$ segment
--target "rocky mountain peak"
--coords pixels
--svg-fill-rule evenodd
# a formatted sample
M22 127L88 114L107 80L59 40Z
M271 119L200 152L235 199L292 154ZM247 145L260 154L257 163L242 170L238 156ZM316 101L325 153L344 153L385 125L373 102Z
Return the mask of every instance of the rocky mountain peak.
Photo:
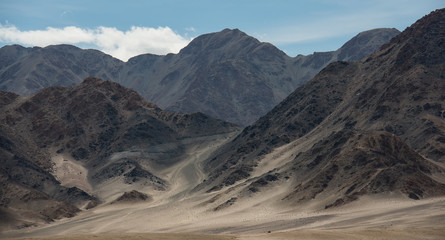
M94 77L89 77L85 79L84 79L82 83L77 86L76 87L76 88L80 88L89 89L95 91L101 91L106 90L115 94L121 92L125 92L123 93L131 95L133 94L137 94L137 92L133 90L126 88L115 82Z
M225 54L238 55L242 53L246 54L247 50L251 50L253 46L260 44L258 40L252 37L237 29L232 30L230 29L225 29L219 32L211 33L202 35L194 39L190 44L180 51L180 54L196 54L213 52L213 54Z
M443 26L445 14L445 9L438 9L418 20L404 31L398 37L393 39L390 43L395 43L399 42L403 39L408 39L406 38L415 39L431 40L436 38L434 37L443 37Z
M73 51L82 50L79 47L67 44L60 44L56 45L50 45L44 48L48 49L46 50L64 51Z
M417 64L421 64L425 66L431 66L443 63L443 59L445 59L445 49L444 45L445 33L445 9L439 9L420 19L402 33L393 39L387 44L383 46L381 51L396 51L400 53L397 55L396 64L399 68L408 69Z
M339 54L338 58L344 61L356 61L364 58L368 56L381 46L386 43L394 37L400 33L400 31L394 28L379 28L362 32L357 35L347 42L338 50Z

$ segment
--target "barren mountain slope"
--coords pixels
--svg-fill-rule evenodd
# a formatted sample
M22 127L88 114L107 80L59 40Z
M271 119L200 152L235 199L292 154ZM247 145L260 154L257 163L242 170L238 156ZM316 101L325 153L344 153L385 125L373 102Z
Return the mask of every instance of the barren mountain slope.
M291 58L270 44L262 43L255 39L236 29L232 30L226 29L221 32L203 35L195 39L177 55L168 55L154 63L154 67L147 69L145 77L138 80L130 75L119 81L124 85L142 89L142 95L166 110L177 112L187 112L200 111L215 117L244 125L256 119L258 114L266 113L276 103L298 85L293 78L293 71L290 66ZM146 64L139 60L142 56L129 60L138 64ZM152 73L153 68L156 72Z
M200 113L190 114L174 114L163 111L153 104L147 102L135 92L112 82L88 77L82 84L70 88L60 87L46 88L30 98L20 97L12 93L1 92L1 126L0 130L1 156L1 182L2 186L0 195L2 211L11 216L3 225L20 226L32 225L62 217L70 217L82 209L94 207L100 202L107 202L131 189L147 192L162 192L175 185L162 171L183 162L189 150L212 139L216 141L239 129L236 125L210 118Z
M391 192L414 199L445 195L445 143L443 139L445 135L444 95L445 85L445 50L442 43L445 35L443 25L445 21L445 9L434 12L418 21L384 46L376 53L357 63L336 62L323 69L316 77L297 90L265 116L244 130L236 139L225 146L209 160L207 169L211 172L209 179L197 188L210 192L231 190L226 199L236 199L254 195L264 187L290 185L289 192L281 194L283 203L293 204L317 200L322 208L341 205L365 195Z
M10 124L18 119L6 113L11 108L15 108L24 101L24 99L11 93L5 92L0 92L1 98L1 102L2 120L0 125L0 210L2 217L0 224L0 229L6 228L25 227L33 226L52 221L56 219L73 216L78 212L80 208L89 203L93 206L98 202L96 198L88 194L84 191L74 186L61 186L59 181L51 174L52 170L52 165L49 154L41 149L33 140L28 137L29 134L13 128ZM27 116L20 114L22 118Z

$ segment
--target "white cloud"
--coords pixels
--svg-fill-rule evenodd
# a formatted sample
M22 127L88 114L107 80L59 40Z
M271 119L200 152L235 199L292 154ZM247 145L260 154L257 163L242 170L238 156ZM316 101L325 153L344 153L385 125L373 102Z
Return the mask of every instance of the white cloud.
M6 26L0 25L0 42L13 43L29 45L42 46L46 46L52 44L59 44L64 43L71 44L85 42L90 42L94 41L94 31L89 30L85 30L75 27L66 27L62 29L54 28L49 27L44 30L21 31L14 26Z
M176 33L168 27L149 28L147 27L133 27L129 30L124 32L115 28L103 27L99 27L95 29L84 29L72 26L61 28L55 28L49 27L44 30L40 30L22 31L12 25L0 25L0 43L7 43L21 44L31 46L39 46L43 47L56 44L85 44L89 45L126 62L131 57L145 53L159 54L176 53L190 42L191 38L186 38Z

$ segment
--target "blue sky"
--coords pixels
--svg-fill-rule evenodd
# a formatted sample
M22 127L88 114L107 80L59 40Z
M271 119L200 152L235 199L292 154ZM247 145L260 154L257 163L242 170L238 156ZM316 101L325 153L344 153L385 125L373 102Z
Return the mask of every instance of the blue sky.
M445 7L445 0L371 0L367 1L347 0L292 0L222 0L218 1L206 0L152 0L148 1L136 0L117 1L113 0L0 0L0 46L17 43L26 46L42 46L65 43L85 48L96 48L126 61L131 56L146 53L165 54L169 52L177 52L195 37L207 33L220 31L225 28L237 28L262 41L270 42L291 56L299 54L309 54L315 51L324 51L335 50L352 37L362 31L383 27L396 28L402 31L418 19L436 9Z

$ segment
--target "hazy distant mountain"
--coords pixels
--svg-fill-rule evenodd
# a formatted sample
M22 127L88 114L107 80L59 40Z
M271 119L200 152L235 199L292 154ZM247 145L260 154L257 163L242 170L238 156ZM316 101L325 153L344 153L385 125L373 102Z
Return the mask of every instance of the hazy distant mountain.
M122 194L127 188L161 191L169 188L169 183L158 176L158 171L184 159L189 146L204 141L209 141L205 137L233 132L239 129L232 124L210 118L202 114L180 114L164 112L155 105L146 101L135 92L112 82L92 78L88 78L81 84L70 88L60 87L45 88L32 97L26 98L7 92L0 91L0 187L0 213L4 216L8 216L7 221L0 224L0 229L6 224L13 226L29 226L63 217L71 217L81 209L93 207L114 194Z
M211 172L209 179L198 188L209 192L226 191L225 199L234 199L253 194L268 186L289 186L287 193L282 199L284 204L294 204L310 201L319 202L326 207L338 206L357 199L364 195L383 193L391 193L415 199L445 195L444 169L445 157L445 74L445 49L443 45L445 10L438 10L421 19L382 47L378 52L358 62L336 62L323 69L317 76L300 87L269 113L247 128L234 140L225 146L208 161L207 170Z
M132 58L126 63L94 50L84 50L68 45L51 46L44 48L25 48L16 45L0 48L0 88L5 91L11 91L27 97L48 86L72 86L79 83L88 76L92 76L114 81L136 90L146 99L169 111L186 113L193 112L202 112L214 117L242 125L248 125L266 113L300 85L311 78L330 62L338 60L357 60L377 50L380 46L399 33L396 29L376 29L361 33L349 41L337 51L321 53L291 58L271 44L260 42L237 29L233 30L226 29L220 32L199 36L177 54L169 54L165 56L146 54Z
M16 45L6 46L0 49L0 57L2 61L0 64L0 90L14 92L23 96L29 96L34 94L45 87L56 86L73 86L80 83L89 76L93 76L105 79L117 79L119 71L123 66L123 62L99 51L95 50L85 50L69 45L63 45L51 46L43 48L36 47L32 48L26 48Z
M305 82L313 78L319 71L330 63L336 61L358 61L368 56L376 51L384 44L388 42L392 38L400 33L397 29L391 28L381 28L362 32L344 44L342 47L335 51L325 52L316 52L313 54L306 56L300 55L294 58L294 67L296 70L297 78L302 80L300 82Z

